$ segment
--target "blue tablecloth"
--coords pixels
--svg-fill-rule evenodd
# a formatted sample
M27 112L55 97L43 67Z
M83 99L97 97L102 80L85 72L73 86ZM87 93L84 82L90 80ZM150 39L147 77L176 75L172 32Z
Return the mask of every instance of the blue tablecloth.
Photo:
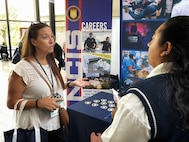
M115 108L115 104L113 100L113 95L108 93L102 92L100 92L84 100L74 104L68 107L68 111L70 119L69 130L70 130L69 137L69 142L89 142L90 140L90 136L91 132L100 132L102 133L110 124L112 120L111 116L107 118L105 117L110 114L113 109Z

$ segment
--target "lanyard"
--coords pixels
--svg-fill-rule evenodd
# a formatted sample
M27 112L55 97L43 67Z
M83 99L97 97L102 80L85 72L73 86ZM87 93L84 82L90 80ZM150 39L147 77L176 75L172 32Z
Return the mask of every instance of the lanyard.
M49 77L43 67L39 61L36 56L33 56L37 62L38 63L45 74L50 83L52 87L53 92L54 90L54 85L51 69L50 71L51 79L50 81Z

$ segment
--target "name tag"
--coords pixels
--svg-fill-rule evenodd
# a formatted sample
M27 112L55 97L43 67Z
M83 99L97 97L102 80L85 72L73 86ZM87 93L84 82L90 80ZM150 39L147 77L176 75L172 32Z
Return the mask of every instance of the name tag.
M50 117L54 117L58 115L59 113L59 109L58 107L55 111L51 112L50 113Z

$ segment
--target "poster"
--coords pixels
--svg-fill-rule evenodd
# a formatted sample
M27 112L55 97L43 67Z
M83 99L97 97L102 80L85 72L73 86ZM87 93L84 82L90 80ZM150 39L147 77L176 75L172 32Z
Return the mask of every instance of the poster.
M109 91L108 84L110 71L111 57L111 45L112 37L111 33L112 23L112 0L97 0L93 1L83 0L66 0L66 49L67 47L66 54L66 72L67 82L72 81L78 78L87 77L91 83L91 85L85 88L74 87L67 90L68 106L78 101L80 101L102 90Z
M175 4L181 0L174 0L170 1L164 0L145 0L147 1L139 0L122 0L121 3L120 14L121 24L120 35L121 39L120 52L121 50L120 57L120 84L120 91L125 90L129 85L141 80L145 79L150 72L153 68L148 64L148 47L147 45L150 41L156 29L168 18L170 18L172 9Z

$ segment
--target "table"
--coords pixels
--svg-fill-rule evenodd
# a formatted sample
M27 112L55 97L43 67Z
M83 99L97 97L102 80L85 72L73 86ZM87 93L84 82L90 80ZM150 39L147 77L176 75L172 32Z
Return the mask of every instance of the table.
M82 101L76 103L72 105L67 108L70 119L69 128L70 131L69 136L69 142L90 142L90 136L91 132L98 132L102 133L110 124L112 120L111 115L111 111L115 108L115 104L113 100L113 94L102 92L100 92ZM108 117L105 116L110 116Z

